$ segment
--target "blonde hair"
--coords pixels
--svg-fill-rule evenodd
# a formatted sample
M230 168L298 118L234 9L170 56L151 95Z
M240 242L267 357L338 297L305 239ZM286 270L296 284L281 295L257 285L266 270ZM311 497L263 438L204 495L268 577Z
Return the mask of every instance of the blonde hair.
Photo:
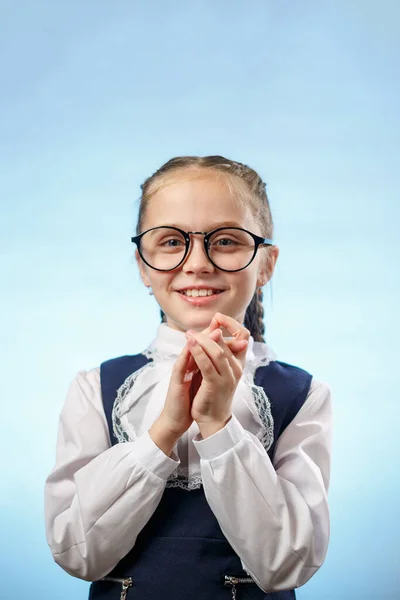
M137 235L142 231L147 207L150 200L161 188L176 182L177 178L195 178L205 176L209 171L217 176L221 176L228 187L233 199L248 205L256 221L261 226L261 234L273 240L273 222L268 198L266 192L266 186L256 171L248 166L221 156L208 156L204 157L190 156L174 157L168 161L144 182L141 187L142 193L140 200L137 228ZM263 295L262 288L258 288L255 292L245 314L244 324L249 330L255 341L264 341L265 328L264 323ZM161 310L161 316L164 321L164 315Z

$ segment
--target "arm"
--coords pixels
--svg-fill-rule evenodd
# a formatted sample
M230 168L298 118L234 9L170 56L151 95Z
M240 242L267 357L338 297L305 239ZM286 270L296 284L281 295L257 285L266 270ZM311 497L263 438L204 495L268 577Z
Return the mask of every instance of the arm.
M110 447L109 433L101 399L99 370L94 370L87 373L81 372L71 384L61 416L58 435L56 464L45 484L45 505L46 535L55 561L70 574L89 581L98 579L108 574L133 546L139 533L152 515L162 496L167 479L179 463L163 453L147 432L135 441Z
M329 537L329 514L327 500L330 470L331 426L331 404L329 388L324 384L313 381L307 400L295 418L280 436L276 446L274 464L257 438L243 428L234 416L225 427L207 439L194 441L201 458L201 467L204 487L207 499L226 537L242 561L243 566L265 592L272 592L300 587L318 570L325 558Z

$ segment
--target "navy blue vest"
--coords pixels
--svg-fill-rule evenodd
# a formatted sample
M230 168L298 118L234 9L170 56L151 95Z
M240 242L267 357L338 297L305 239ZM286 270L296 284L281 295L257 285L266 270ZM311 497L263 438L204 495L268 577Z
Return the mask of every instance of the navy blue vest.
M188 491L177 488L166 488L159 504L149 521L141 531L131 551L122 559L105 580L92 583L89 600L136 600L228 600L236 596L237 600L295 600L294 590L265 594L242 569L241 561L228 542L207 502L202 488ZM268 452L272 461L277 438L293 419L306 400L312 378L310 374L296 367L274 360L268 366L257 369L254 380L257 385L263 387L270 401L274 424L274 442ZM113 433L112 420L112 410L117 391L128 376L149 361L143 354L109 360L101 365L101 383L103 404L113 445L119 443Z

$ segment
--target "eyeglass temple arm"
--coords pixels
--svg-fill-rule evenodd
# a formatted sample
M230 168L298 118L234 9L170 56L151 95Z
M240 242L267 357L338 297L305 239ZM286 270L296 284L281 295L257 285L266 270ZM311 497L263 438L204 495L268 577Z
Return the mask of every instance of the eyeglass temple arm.
M273 246L274 244L273 240L268 238L262 238L262 241L260 241L260 245L263 246Z

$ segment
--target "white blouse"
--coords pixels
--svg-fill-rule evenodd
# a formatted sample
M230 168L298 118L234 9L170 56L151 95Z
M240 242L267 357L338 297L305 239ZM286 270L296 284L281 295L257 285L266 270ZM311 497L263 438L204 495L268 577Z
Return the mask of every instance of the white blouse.
M226 538L241 560L243 567L266 593L300 587L321 567L326 555L329 537L329 514L327 496L329 482L332 427L330 387L313 379L306 402L277 440L273 463L266 452L272 443L273 423L268 399L262 389L254 386L253 377L256 368L275 358L265 344L250 341L246 357L246 366L232 402L232 418L223 429L203 441L195 422L175 446L170 458L153 443L148 431L162 409L173 363L186 342L185 335L163 324L159 328L156 339L145 352L153 361L130 377L120 389L113 413L114 433L121 441L123 432L130 441L112 446L102 402L99 369L79 372L71 385L61 414L57 444L56 464L46 482L45 493L46 535L55 561L71 575L90 581L106 576L131 549L134 541L154 512L166 486L179 486L190 490L203 485L207 500Z

